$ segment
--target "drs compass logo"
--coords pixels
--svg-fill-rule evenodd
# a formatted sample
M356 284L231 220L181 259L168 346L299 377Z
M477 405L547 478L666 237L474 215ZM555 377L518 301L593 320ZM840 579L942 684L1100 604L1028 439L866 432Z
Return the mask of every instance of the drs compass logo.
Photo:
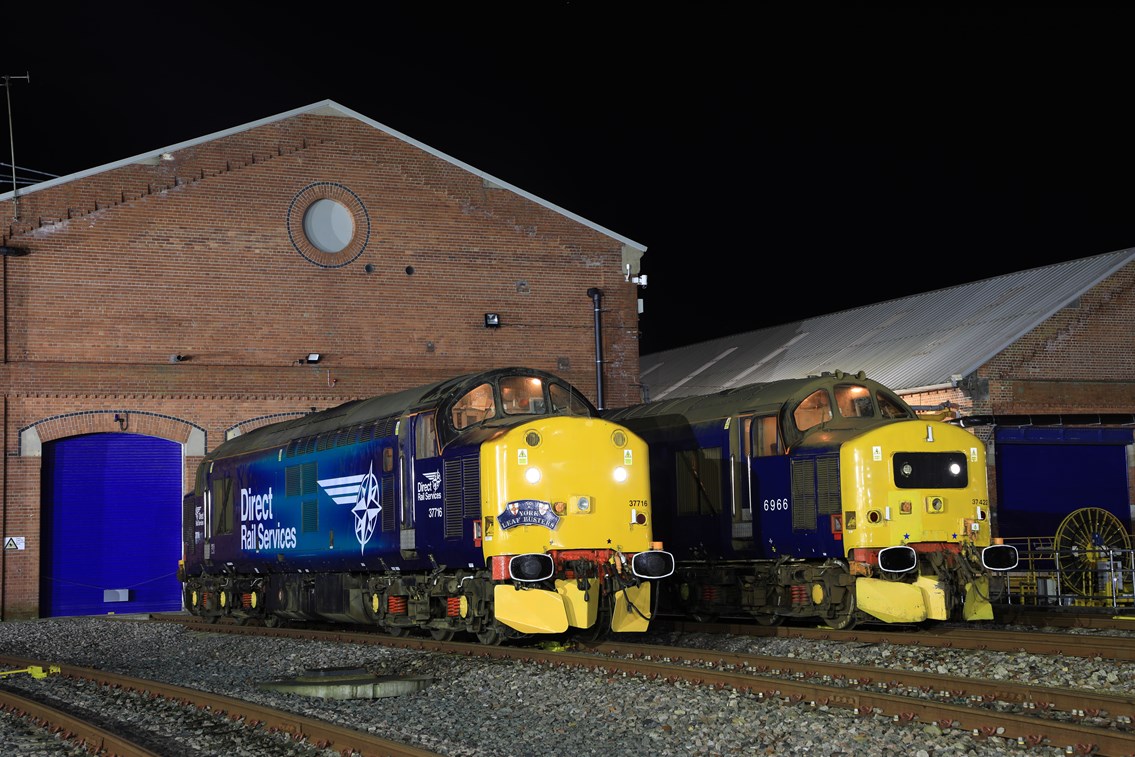
M369 473L360 475L318 480L319 485L338 505L352 505L355 535L360 545L360 554L364 551L366 545L373 535L382 509L379 481L373 473L373 461Z

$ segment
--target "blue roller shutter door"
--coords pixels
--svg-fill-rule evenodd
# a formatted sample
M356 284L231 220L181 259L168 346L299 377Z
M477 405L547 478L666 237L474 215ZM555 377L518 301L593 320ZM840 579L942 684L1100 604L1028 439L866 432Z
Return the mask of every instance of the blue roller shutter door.
M1089 507L1105 509L1115 515L1127 530L1131 528L1128 482L1127 445L1132 444L1132 430L1126 429L1092 428L1022 428L1006 427L996 431L997 521L997 535L1005 537L1052 537L1065 518L1076 510Z
M181 446L168 440L132 434L97 434L67 438L45 445L43 452L42 539L40 610L41 617L174 611L182 608L180 587L175 573L180 556Z

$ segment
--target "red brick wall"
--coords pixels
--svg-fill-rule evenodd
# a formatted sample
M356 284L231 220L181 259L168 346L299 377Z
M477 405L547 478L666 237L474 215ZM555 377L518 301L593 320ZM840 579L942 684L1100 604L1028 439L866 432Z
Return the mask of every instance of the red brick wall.
M486 187L482 178L350 117L305 115L177 151L172 161L122 167L19 196L19 220L11 201L0 203L0 243L30 251L27 256L2 258L5 285L3 385L7 474L2 494L3 534L25 536L28 549L0 555L0 617L35 617L38 610L39 458L20 448L20 430L33 427L43 442L78 433L121 432L113 412L126 411L133 431L184 442L193 426L205 430L209 449L224 439L225 429L250 419L332 405L489 367L517 364L551 370L597 399L593 286L603 291L604 405L625 405L637 401L638 351L637 288L623 279L622 242L506 189ZM292 243L300 229L297 200L321 182L357 199L356 229L370 228L359 257L337 268L345 256L303 257ZM294 363L313 350L326 356L317 366ZM485 312L500 313L502 328L484 328ZM189 458L184 472L187 488L197 459ZM189 355L188 362L170 364L173 354Z
M977 371L978 382L975 387L975 414L1135 413L1135 264L1128 264L999 354ZM1135 503L1135 462L1129 449L1129 502Z

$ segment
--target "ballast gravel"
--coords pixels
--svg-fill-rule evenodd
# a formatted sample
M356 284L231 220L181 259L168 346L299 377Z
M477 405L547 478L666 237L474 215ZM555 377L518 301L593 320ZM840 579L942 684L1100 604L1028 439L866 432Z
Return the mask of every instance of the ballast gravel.
M850 709L785 703L731 691L591 671L536 667L528 663L473 657L446 656L382 647L257 638L195 631L176 624L118 617L75 617L0 622L0 654L99 668L198 688L331 721L452 757L609 757L614 754L642 754L654 757L768 755L923 757L1017 755L1064 756L1068 745L1029 747L1010 739L976 736L967 731L860 715ZM657 643L917 670L1052 686L1120 692L1135 678L1135 665L1103 659L1066 659L1011 653L769 638L668 634L654 637ZM363 668L376 675L426 677L432 681L417 693L371 699L326 699L262 690L259 683L292 678L325 668ZM12 714L0 712L0 752L34 756L87 754L83 749L45 733ZM236 728L228 754L300 757L329 757L336 753L281 738L255 738ZM195 735L209 724L184 723L184 715L160 726L184 745L184 756L215 753L215 740L194 744ZM25 690L54 690L82 700L83 688L54 676L43 679L0 675L0 686ZM122 715L142 720L158 706Z

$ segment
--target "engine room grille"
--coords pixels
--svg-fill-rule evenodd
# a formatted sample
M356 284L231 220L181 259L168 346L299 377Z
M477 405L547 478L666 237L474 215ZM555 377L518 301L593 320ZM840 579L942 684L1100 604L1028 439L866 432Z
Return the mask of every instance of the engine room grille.
M479 459L476 454L463 458L446 460L444 464L444 487L443 496L444 518L444 537L449 538L458 538L462 535L463 519L467 517L478 517L480 513Z
M819 512L823 515L828 515L840 513L842 508L841 500L839 459L837 455L829 455L817 459L816 477Z
M829 515L841 512L842 505L839 476L839 462L838 453L815 458L801 459L793 459L791 467L792 495L792 530L817 530L817 515Z
M382 531L393 531L395 527L395 521L396 509L394 499L394 485L393 476L384 476L381 483L381 513Z

